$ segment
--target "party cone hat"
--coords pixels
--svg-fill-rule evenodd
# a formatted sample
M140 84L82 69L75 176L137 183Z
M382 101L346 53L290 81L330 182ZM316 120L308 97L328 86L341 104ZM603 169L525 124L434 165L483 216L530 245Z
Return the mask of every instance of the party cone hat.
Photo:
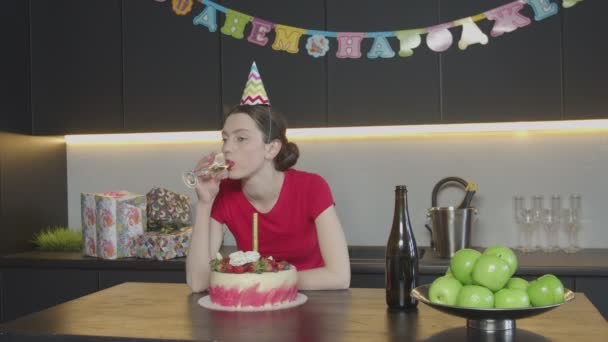
M243 94L240 103L242 105L258 105L256 104L270 105L270 102L262 81L260 74L258 70L255 62L253 62Z

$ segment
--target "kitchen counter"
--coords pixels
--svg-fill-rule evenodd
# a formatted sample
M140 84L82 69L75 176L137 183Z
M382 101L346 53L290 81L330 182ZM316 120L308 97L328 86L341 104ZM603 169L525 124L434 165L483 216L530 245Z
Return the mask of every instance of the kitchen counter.
M185 269L185 258L160 261L130 258L114 260L105 260L84 256L80 253L48 252L33 251L5 256L0 259L0 267L72 268L83 269L122 270L153 270L164 271ZM567 254L563 252L551 253L526 253L516 252L519 260L519 266L517 274L523 276L550 273L560 276L608 276L608 249L584 249L577 253ZM384 274L384 246L350 246L349 250L351 261L351 269L354 274ZM450 260L436 257L430 247L421 247L419 269L421 274L432 275L437 275L445 273ZM226 255L235 249L229 247L222 249L222 254Z
M105 260L83 256L79 253L65 253L32 251L0 257L0 322L6 321L126 282L186 283L185 258L161 261L130 258L115 260ZM607 319L608 317L608 295L605 289L608 287L608 249L584 249L578 253L572 254L559 253L549 254L542 253L518 254L520 264L516 275L531 280L543 274L550 273L557 275L566 287L577 292L583 292ZM349 250L351 261L351 288L384 288L384 247L350 246ZM419 284L431 283L435 279L445 273L450 260L435 257L433 251L427 247L422 247L420 251ZM235 248L225 248L221 254L226 255Z
M0 341L122 341L130 339L196 341L366 341L458 341L465 340L482 341L486 340L565 341L600 341L608 337L608 325L584 294L576 293L575 300L549 312L530 318L517 320L515 331L488 333L466 327L464 319L439 312L421 303L417 311L409 313L386 311L384 289L354 289L338 291L303 291L309 298L305 304L287 310L245 313L213 311L200 307L196 301L206 294L191 294L185 284L125 283L0 325Z
M517 274L521 276L532 276L540 274L551 273L560 276L608 276L608 249L583 249L576 253L568 254L564 252L548 253L541 252L525 253L515 250L519 263ZM349 249L351 257L351 266L353 273L370 273L377 274L384 273L384 247L368 247L360 246ZM435 275L444 274L449 264L450 259L438 258L430 247L421 247L419 252L420 257L419 266L421 274ZM481 250L483 248L475 248Z

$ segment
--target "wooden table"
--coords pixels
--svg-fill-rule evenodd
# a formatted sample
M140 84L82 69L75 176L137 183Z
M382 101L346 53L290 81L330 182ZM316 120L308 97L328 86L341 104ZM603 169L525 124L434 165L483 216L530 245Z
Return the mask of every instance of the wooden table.
M382 289L354 289L339 291L312 291L304 292L309 298L307 303L295 308L277 311L249 313L211 311L199 306L197 302L203 295L190 293L188 287L182 284L136 283L125 283L0 325L0 341L27 340L81 340L100 341L130 338L140 338L161 340L250 341L407 341L425 340L430 341L492 340L543 341L608 341L608 324L583 293L577 293L574 301L554 310L533 318L518 320L515 336L506 334L489 334L465 328L465 320L439 312L421 303L415 313L397 313L387 312Z

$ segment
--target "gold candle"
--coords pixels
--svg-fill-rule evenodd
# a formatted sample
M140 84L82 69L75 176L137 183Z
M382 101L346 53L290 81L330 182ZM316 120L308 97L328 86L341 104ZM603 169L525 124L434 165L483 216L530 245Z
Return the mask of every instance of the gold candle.
M258 213L253 213L253 251L258 251Z

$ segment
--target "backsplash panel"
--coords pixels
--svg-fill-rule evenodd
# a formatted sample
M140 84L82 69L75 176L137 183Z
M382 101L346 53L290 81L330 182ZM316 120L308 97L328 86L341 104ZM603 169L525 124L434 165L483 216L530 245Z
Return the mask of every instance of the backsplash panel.
M408 185L409 209L419 245L429 245L429 235L425 227L426 211L430 206L432 189L436 182L447 176L457 176L478 182L479 188L471 204L479 209L479 218L472 233L472 245L485 246L498 243L515 246L518 240L512 205L514 195L525 195L530 206L530 197L537 194L544 195L546 207L552 194L561 194L564 207L568 206L568 194L575 193L582 194L583 222L579 238L581 246L592 248L608 248L608 212L605 208L608 185L605 179L608 168L608 132L567 132L553 133L531 132L527 133L486 133L439 135L424 135L396 138L361 139L293 140L300 146L301 156L295 168L321 174L331 186L349 245L385 245L393 215L394 185L401 184ZM123 189L144 194L154 186L161 186L190 196L195 204L196 195L181 182L181 172L192 167L201 155L221 148L219 143L197 143L142 145L67 145L68 173L68 214L70 227L80 227L79 193L84 192L98 192ZM446 188L439 195L439 206L458 205L464 193L458 188ZM227 235L226 244L234 244L233 238ZM559 241L564 245L566 237L562 234Z

